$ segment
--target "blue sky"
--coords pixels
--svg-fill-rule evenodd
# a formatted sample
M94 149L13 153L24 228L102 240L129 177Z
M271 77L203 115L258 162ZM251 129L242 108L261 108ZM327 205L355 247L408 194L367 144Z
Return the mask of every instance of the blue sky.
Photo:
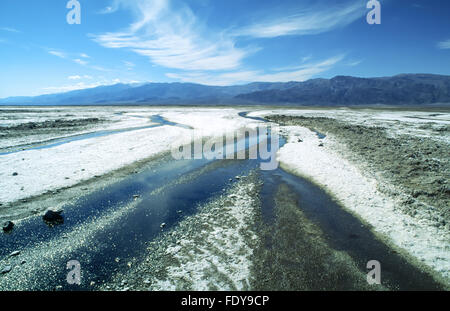
M388 76L403 73L423 73L450 74L450 1L390 0L381 1L381 25L369 25L366 20L367 0L330 0L324 1L286 0L78 0L81 5L81 25L69 25L66 20L68 0L0 0L0 98L12 96L31 96L119 83L166 82L190 82L214 85L241 84L256 81L271 81L275 82L298 81L321 77L328 78L338 75L350 75L363 77Z

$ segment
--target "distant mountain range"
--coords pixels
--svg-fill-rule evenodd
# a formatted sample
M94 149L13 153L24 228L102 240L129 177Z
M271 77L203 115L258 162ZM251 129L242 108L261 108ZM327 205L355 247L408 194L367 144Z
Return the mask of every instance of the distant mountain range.
M409 105L446 104L450 103L450 76L423 74L404 74L391 77L371 78L361 78L346 76L338 76L331 79L314 79L303 82L271 83L256 83L234 86L210 86L188 83L172 83L118 84L68 92L34 97L12 97L0 100L0 105L123 105L127 104L134 105L229 105L247 104L278 105L339 106L364 105Z

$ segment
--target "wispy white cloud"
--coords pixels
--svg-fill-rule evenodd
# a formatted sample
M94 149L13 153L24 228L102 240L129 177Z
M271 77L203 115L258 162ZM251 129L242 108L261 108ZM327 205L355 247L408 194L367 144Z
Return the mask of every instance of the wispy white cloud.
M73 59L74 62L83 66L86 66L88 63L89 62L84 60L78 59Z
M287 17L274 18L243 27L220 31L206 27L188 7L177 2L176 8L171 5L172 0L113 0L109 8L103 13L110 13L119 9L129 9L134 15L134 20L127 28L120 31L91 35L94 41L107 48L118 49L125 49L149 58L154 65L179 70L178 72L170 72L165 75L175 80L213 85L226 85L256 81L272 81L276 82L303 81L328 70L344 59L345 55L331 57L320 62L311 63L312 55L305 56L296 65L277 70L245 69L244 59L261 49L255 46L237 47L236 42L243 36L266 38L289 35L301 35L325 32L349 24L365 14L365 4L355 0L339 6L303 9ZM129 71L134 68L134 64L123 61Z
M345 58L345 55L339 55L314 63L304 64L293 69L274 73L269 73L257 70L228 72L216 75L202 72L180 73L170 73L166 74L167 77L185 82L189 82L210 85L230 85L257 81L260 82L278 82L301 81L307 80L318 74L328 71Z
M17 33L21 33L22 32L14 28L8 27L0 27L0 31L1 30L9 32Z
M302 58L302 63L304 63L310 60L311 58L312 60L312 55L309 55Z
M223 32L210 31L201 23L189 8L178 4L176 9L172 8L169 0L118 0L113 2L134 12L135 20L126 30L119 32L94 35L94 40L103 46L109 48L126 48L138 54L149 57L154 64L168 68L187 70L229 70L238 68L245 57L257 50L253 48L237 48L232 37Z
M117 9L116 10L112 7L110 6L108 6L106 7L100 11L99 10L99 14L109 14L115 12Z
M92 76L86 75L81 76L79 75L71 75L73 76L69 76L68 79L71 80L75 80L88 79L92 79Z
M365 5L364 1L355 1L342 5L322 8L316 7L303 8L293 14L276 18L271 18L261 22L235 30L234 33L237 36L246 36L258 38L271 38L290 35L306 35L322 33L340 27L345 26L353 22L365 14Z
M106 72L110 72L113 70L104 67L102 66L94 65L90 65L89 68L99 71Z
M297 65L292 65L284 67L273 69L273 71L281 72L292 72L313 68L327 68L327 69L341 61L346 57L346 54L340 54L333 57L331 57L322 61L318 62L310 63L312 62L306 63L306 62L313 58L312 57L312 56L306 58L302 58L301 64Z
M104 67L92 64L87 60L91 58L90 56L84 53L68 53L63 51L52 49L45 48L49 54L56 56L60 58L69 60L82 66L84 66L98 71L107 72L112 70L105 68Z
M77 75L72 75L74 76L69 76L68 79L71 80L78 80L82 79L81 76Z
M352 61L346 64L347 66L354 67L362 63L364 61L362 60L355 60L357 61Z
M127 70L131 70L135 68L136 65L132 62L128 61L123 61L124 64L127 68Z
M56 56L60 58L64 58L63 59L67 58L67 57L66 53L59 51L53 50L48 51L49 54Z
M450 49L450 38L449 40L443 41L438 43L438 45L437 45L439 49Z
M120 1L114 0L113 0L111 4L112 5L107 6L98 12L98 14L110 14L115 12L119 9L120 5Z

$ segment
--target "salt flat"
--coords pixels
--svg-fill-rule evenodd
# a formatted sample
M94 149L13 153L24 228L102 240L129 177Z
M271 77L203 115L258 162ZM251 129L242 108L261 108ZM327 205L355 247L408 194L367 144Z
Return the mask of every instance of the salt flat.
M175 142L181 143L190 141L191 134L189 130L177 127L164 126L155 128L139 130L100 137L93 137L85 140L75 141L48 149L38 150L27 150L11 154L3 155L0 167L0 201L3 205L62 188L71 186L95 176L99 176L146 158L169 151ZM80 131L72 134L82 134L87 131L92 132L100 130L113 130L151 125L147 117L154 115L162 115L170 120L192 126L206 135L214 135L214 133L232 131L245 125L247 120L237 117L237 110L205 109L201 110L183 109L151 109L136 108L128 109L125 113L116 115L125 109L97 109L81 116L88 117L95 115L104 118L111 117L105 125L97 125L85 131ZM79 107L72 110L67 108L59 112L63 115L78 113ZM4 145L12 146L18 142L5 139ZM56 118L56 112L46 118L42 116L37 120L41 122L49 117ZM52 138L59 138L57 129L53 129ZM23 117L20 122L30 122L29 118ZM29 143L43 140L35 137ZM27 140L25 136L21 143ZM14 172L19 175L13 177Z
M450 113L446 111L359 109L338 108L334 109L300 109L169 107L69 107L65 108L9 108L0 111L0 127L11 130L0 139L0 148L7 150L19 146L26 149L0 155L0 219L6 219L14 217L10 212L16 204L26 204L43 194L65 188L69 188L130 166L136 162L159 157L170 152L175 143L190 143L194 130L206 136L220 136L243 128L256 126L262 122L238 116L239 112L252 111L248 116L259 117L288 116L292 117L311 118L320 123L321 118L336 120L352 129L379 128L390 138L402 140L407 137L433 141L442 149L435 154L442 155L434 161L445 168L448 164ZM282 124L283 119L271 119L276 123L280 123L280 134L286 137L287 142L277 154L283 169L310 180L324 189L346 209L371 226L373 231L383 240L415 260L429 267L445 279L450 279L450 239L447 208L433 204L426 196L419 193L411 207L405 201L411 194L385 176L385 172L348 147L348 143L330 130L324 138L319 138L312 128L305 125ZM58 128L43 128L43 132L21 129L17 135L12 128L32 122L38 124L60 120L79 120L98 117L99 121L62 131ZM53 147L40 149L31 144L39 142L43 145L54 139L105 131L114 132L100 137L94 135L80 140L68 141ZM141 128L154 125L149 118L156 115L191 128L160 124L155 127ZM443 171L440 181L443 191L440 202L445 199L449 178ZM196 267L191 267L193 272L198 273L199 283L193 288L206 288ZM175 288L176 284L159 282L154 288ZM174 268L170 273L174 278L184 271ZM194 260L199 265L208 257L204 255ZM245 276L241 280L248 279L249 264L246 260ZM241 231L245 229L245 224L239 217ZM177 246L172 246L167 252L177 252ZM242 239L239 234L233 238Z

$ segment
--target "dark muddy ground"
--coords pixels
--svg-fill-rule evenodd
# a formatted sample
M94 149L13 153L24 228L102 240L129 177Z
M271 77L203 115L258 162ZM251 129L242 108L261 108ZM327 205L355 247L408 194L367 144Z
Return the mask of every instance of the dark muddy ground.
M93 123L97 123L101 121L99 118L88 118L86 119L62 120L50 120L42 122L33 122L23 123L18 125L5 128L5 130L9 131L20 130L32 130L50 128L69 128L88 125Z
M1 127L0 139L19 137L31 135L44 135L51 134L57 132L60 134L63 133L63 134L76 132L84 129L89 126L96 125L106 122L107 121L97 118L87 118L83 119L71 119L49 120L42 122L29 122L7 127Z
M397 190L402 192L402 201L400 208L409 215L414 216L419 212L424 213L439 227L450 229L450 146L431 139L406 135L400 135L394 138L389 136L385 128L349 124L335 119L320 117L295 117L282 115L274 116L267 118L281 125L288 125L303 126L322 133L332 135L343 143L375 173L380 175L389 183L396 186L396 191L391 187L379 183L379 190L395 197L400 195ZM441 135L450 131L448 127L443 126L436 130L436 135Z
M261 244L255 251L255 258L253 270L255 280L253 285L255 290L274 291L346 290L375 290L384 288L381 286L371 287L366 280L366 276L358 270L357 266L351 257L344 252L334 250L328 245L320 228L306 217L301 209L299 209L297 199L287 185L281 184L275 199L275 208L276 220L274 224L261 230Z

